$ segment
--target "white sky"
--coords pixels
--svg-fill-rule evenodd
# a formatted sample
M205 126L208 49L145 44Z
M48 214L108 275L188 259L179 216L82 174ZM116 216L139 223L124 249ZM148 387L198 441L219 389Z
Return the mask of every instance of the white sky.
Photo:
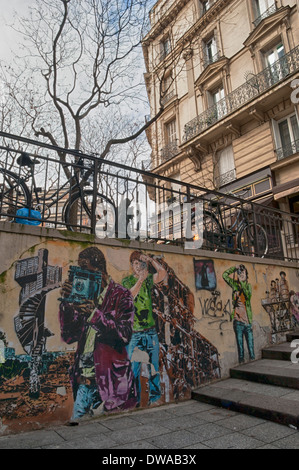
M17 33L8 26L8 25L12 23L14 18L14 11L17 15L25 16L28 8L28 5L33 4L33 0L0 0L0 60L13 60L13 50L17 50L20 40Z

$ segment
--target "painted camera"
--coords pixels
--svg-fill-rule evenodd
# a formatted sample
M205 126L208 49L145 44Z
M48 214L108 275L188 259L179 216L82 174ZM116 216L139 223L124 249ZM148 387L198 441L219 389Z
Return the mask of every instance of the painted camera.
M70 303L80 303L85 300L92 300L96 301L100 292L101 285L102 279L102 272L92 272L81 268L76 266L70 266L69 273L69 279L72 284L72 289L69 297L63 299Z

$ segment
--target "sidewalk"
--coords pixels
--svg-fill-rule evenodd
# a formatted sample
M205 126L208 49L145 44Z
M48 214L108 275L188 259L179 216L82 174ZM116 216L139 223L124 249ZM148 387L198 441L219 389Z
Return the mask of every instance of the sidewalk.
M13 435L0 437L0 449L103 449L107 450L130 449L146 449L150 450L165 449L177 450L208 449L299 449L299 432L293 428L210 405L193 400L177 403L145 410L138 410L120 415L97 418L84 422L77 426L62 426Z

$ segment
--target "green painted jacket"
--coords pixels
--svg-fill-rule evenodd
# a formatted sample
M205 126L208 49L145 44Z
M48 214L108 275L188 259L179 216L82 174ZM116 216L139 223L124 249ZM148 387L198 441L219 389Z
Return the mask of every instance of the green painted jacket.
M245 300L245 306L248 318L249 324L252 324L253 315L251 305L251 301L252 291L251 284L246 281L241 281L232 279L229 275L236 271L236 267L231 267L223 273L223 278L228 285L233 289L233 297L235 292L242 290L244 294ZM233 319L235 314L235 308L234 308L231 315L231 319Z

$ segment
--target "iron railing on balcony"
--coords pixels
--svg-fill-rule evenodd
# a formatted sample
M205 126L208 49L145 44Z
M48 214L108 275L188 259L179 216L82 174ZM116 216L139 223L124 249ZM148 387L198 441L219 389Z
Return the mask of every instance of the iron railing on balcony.
M180 153L180 150L178 144L178 139L176 139L173 141L168 143L166 146L162 148L160 153L161 155L161 163L163 163L171 159Z
M260 24L262 20L268 17L274 13L276 12L277 8L275 2L274 4L269 7L269 8L256 18L253 22L254 26L256 27Z
M215 62L220 59L221 55L220 51L217 51L215 54L211 55L210 56L207 52L204 56L203 61L203 67L205 68L209 65Z
M220 187L232 182L233 181L236 179L236 170L234 169L231 170L222 174L218 176L216 176L215 181L216 187Z
M285 144L285 145L281 147L276 149L276 153L278 161L279 160L281 160L295 154L299 152L299 140L295 140L297 141L290 142L289 144Z
M284 79L291 74L299 70L299 45L288 53L258 74L255 75L242 85L192 120L185 125L184 130L184 141L188 141L203 132L224 117L238 109L263 93Z
M299 216L238 198L233 195L209 190L199 186L178 181L153 173L66 149L58 148L42 143L0 132L0 138L5 137L5 143L0 141L0 222L31 224L92 234L99 238L125 238L154 243L170 243L183 246L187 249L197 250L201 249L286 260L299 260L298 236L299 232ZM57 151L64 153L65 161L60 162ZM18 148L24 146L27 153L13 148L17 141Z

